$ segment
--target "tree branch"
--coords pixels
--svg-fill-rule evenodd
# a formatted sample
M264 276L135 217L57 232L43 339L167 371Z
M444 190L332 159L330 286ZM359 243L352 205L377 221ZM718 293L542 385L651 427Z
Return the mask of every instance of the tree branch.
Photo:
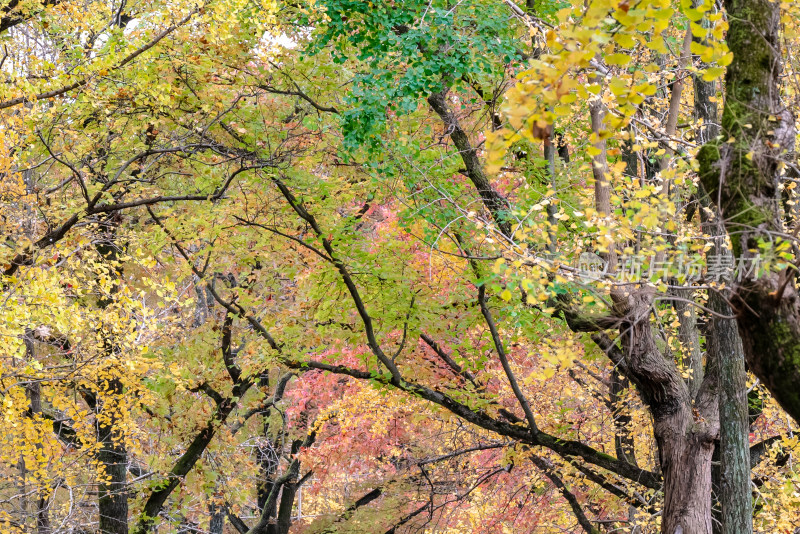
M26 102L44 100L64 95L72 90L80 88L86 85L91 81L92 77L86 77L56 89L31 96L21 96L0 103L0 110L15 106ZM197 7L177 23L167 28L157 35L150 41L124 58L114 67L110 70L118 70L135 59L140 55L157 45L163 39L190 20L198 11Z
M538 428L535 421L534 415L527 400L521 390L511 369L501 340L497 329L486 301L485 289L485 285L481 284L478 289L479 293L478 298L481 310L491 334L492 338L502 366L507 377L510 385L524 412L531 431L534 434L538 433Z

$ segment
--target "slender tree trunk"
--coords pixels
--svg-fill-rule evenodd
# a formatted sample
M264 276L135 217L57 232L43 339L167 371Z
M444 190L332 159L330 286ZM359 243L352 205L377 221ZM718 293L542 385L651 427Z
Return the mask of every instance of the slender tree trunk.
M292 523L291 516L293 510L294 502L298 487L297 482L297 475L294 478L285 484L282 489L280 503L277 514L276 531L277 534L288 534Z
M715 316L712 320L709 352L711 356L716 358L719 369L720 456L720 497L722 513L722 534L746 534L752 532L752 507L750 491L750 467L748 410L746 376L743 348L735 320ZM733 312L721 295L715 292L710 295L709 305L717 314L730 316Z
M297 440L292 443L291 453L294 457L290 462L283 475L275 479L272 483L270 492L264 505L258 522L246 534L287 534L291 524L291 512L295 493L298 486L298 476L300 468L300 460L295 456L302 447L308 447L312 445L316 437L316 433L312 432L303 441ZM278 510L278 503L279 495L281 501L279 514L276 518L274 510Z
M50 501L48 492L41 487L41 483L37 480L37 485L39 485L38 496L36 503L36 525L38 534L48 534L52 531L49 518L49 507ZM30 404L30 412L34 418L42 413L41 392L40 382L32 381L26 388ZM35 357L33 340L26 336L24 341L28 359L32 361ZM35 445L37 451L43 451L43 445L38 439Z
M443 122L454 144L458 149L462 160L466 168L466 174L473 184L476 190L482 199L484 204L492 215L498 228L506 237L510 237L512 233L512 227L507 218L510 206L508 200L501 194L494 190L484 171L476 150L470 142L467 134L462 128L455 114L450 108L447 102L448 87L444 87L441 91L432 94L428 97L427 101Z
M96 424L97 439L102 444L96 458L106 471L99 487L99 530L101 534L128 534L127 452L123 439L119 410L114 401L123 397L123 383L117 378L112 378L101 381L101 391L95 396ZM110 273L119 281L122 277L121 267L117 264L119 250L116 241L116 225L120 223L118 217L110 221L103 240L96 245L98 252L108 263ZM103 340L105 355L113 360L107 372L114 373L114 361L119 350L113 340L107 338ZM102 308L112 305L118 284L111 289L111 295L100 299L97 304Z
M723 295L713 290L709 297L709 307L716 314L711 317L708 339L708 357L716 364L718 371L719 411L720 423L718 485L717 491L720 502L719 527L720 534L748 534L752 532L752 508L750 481L749 422L745 361L744 351L736 320L732 318L733 310ZM704 223L707 232L719 238L725 233L719 221ZM731 257L731 252L718 243L710 253Z
M277 471L279 455L277 449L280 445L275 443L270 437L269 418L269 411L264 413L263 433L262 435L266 445L257 449L257 458L259 466L259 475L257 485L257 497L258 509L262 511L267 502L273 486L273 480ZM280 436L276 441L280 442Z
M106 478L100 483L99 502L100 534L128 534L127 463L127 452L117 428L119 421L113 408L99 418L97 430L102 445L97 457L99 462L104 466ZM118 379L109 380L106 394L119 398L122 394L122 384ZM101 410L108 407L104 406Z
M554 145L553 139L545 139L544 144L544 157L546 161L547 177L549 182L549 186L553 191L557 191L555 168L556 147ZM556 216L558 209L554 202L551 201L547 206L547 214L550 227L548 231L548 250L551 254L555 254L557 249L557 236L558 220Z
M209 520L209 534L223 534L225 518L225 507L217 504L211 504L209 507L210 522Z
M690 370L691 374L688 380L689 393L691 398L695 398L703 381L704 375L704 369L698 328L697 323L696 306L692 303L695 296L693 289L677 288L669 291L679 298L672 302L679 321L678 337L683 351L683 366Z

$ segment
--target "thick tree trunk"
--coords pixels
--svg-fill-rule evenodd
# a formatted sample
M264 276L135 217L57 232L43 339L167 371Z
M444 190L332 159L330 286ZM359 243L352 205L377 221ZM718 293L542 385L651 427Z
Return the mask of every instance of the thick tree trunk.
M714 450L714 442L719 432L717 381L718 370L713 361L705 369L705 377L693 402L688 395L688 387L681 381L682 388L673 388L678 393L674 398L683 402L663 403L661 409L653 411L654 419L654 433L659 449L660 462L664 484L664 505L662 517L662 534L712 534L712 492L711 463Z
M705 377L692 403L687 385L679 377L676 385L673 379L662 387L648 393L654 420L654 435L658 446L661 470L664 481L664 502L661 530L662 534L712 534L712 498L711 461L714 450L714 441L718 433L717 383L717 369L713 364L706 367ZM671 390L676 393L659 398L659 393ZM653 405L653 399L662 401Z
M712 534L711 515L711 459L714 447L706 432L696 432L685 422L692 416L684 410L660 422L656 422L657 437L661 459L661 466L664 479L664 503L661 532L665 534Z
M649 318L654 290L644 288L627 294L615 293L615 310L628 320L620 330L623 357L613 362L636 386L653 417L653 429L659 452L659 462L664 482L664 501L661 530L663 534L711 534L711 460L718 431L718 415L716 384L717 374L715 366L709 366L693 402L689 389L671 356L662 354L656 346Z
M729 23L726 41L734 57L726 73L725 106L722 117L722 139L706 143L698 154L701 179L712 200L718 201L737 259L752 260L750 249L758 249L758 240L773 242L777 235L785 235L779 195L780 161L792 153L794 145L794 122L791 112L780 102L779 77L781 66L779 33L780 5L769 0L725 0ZM800 420L800 330L800 302L793 272L773 273L739 283L737 289L738 300L734 300L745 354L751 369L762 381L783 408L796 419Z
M749 429L748 406L744 350L735 319L725 318L733 315L733 311L725 298L713 291L709 299L709 307L716 315L712 317L706 337L708 357L718 365L720 437L714 459L718 464L712 468L712 489L720 504L713 509L714 534L747 534L752 532L752 503L750 493L750 455L748 437ZM695 118L703 120L703 125L698 134L698 139L704 143L714 140L718 134L717 117L717 103L711 99L716 93L716 84L694 76L694 98ZM719 218L714 221L704 221L704 232L721 237L726 234ZM708 24L704 18L702 25L707 28ZM717 254L723 249L716 247Z
M613 310L622 323L619 330L622 351L617 358L607 351L619 370L635 385L653 418L653 429L659 452L659 462L664 482L664 505L662 515L661 532L665 534L711 534L711 459L714 439L718 430L715 386L716 376L712 369L692 388L697 392L696 403L671 354L661 353L655 341L650 320L655 290L651 287L632 289L629 285L612 289ZM592 163L595 186L595 206L599 214L611 214L610 187L607 177L606 146L601 134L604 127L604 107L600 101L590 102L591 125L594 136L594 146L599 152ZM604 255L612 272L616 265L615 243L611 243Z

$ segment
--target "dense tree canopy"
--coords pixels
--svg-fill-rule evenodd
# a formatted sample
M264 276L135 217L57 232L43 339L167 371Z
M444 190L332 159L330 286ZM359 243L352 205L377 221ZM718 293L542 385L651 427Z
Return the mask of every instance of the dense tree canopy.
M800 4L762 0L528 0L299 1L257 0L142 1L0 0L0 270L0 473L0 528L4 532L138 534L153 532L265 533L548 532L696 534L800 531L800 476L794 463L800 410L800 321L797 129Z

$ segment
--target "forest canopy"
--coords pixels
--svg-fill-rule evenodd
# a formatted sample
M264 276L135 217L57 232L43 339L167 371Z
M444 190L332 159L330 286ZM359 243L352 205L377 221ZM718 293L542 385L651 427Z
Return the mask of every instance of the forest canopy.
M767 0L314 0L0 0L0 532L48 534L618 533L729 534L800 532L800 475L796 462L800 413L800 168L795 145L800 94L800 4Z

